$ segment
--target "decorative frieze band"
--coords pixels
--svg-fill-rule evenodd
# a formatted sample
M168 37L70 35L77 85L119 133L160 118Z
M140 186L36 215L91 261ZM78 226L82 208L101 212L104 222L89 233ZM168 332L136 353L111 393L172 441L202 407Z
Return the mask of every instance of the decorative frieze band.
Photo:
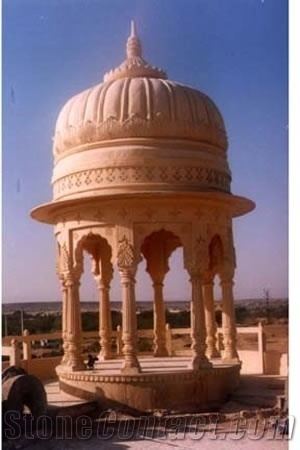
M230 188L231 177L226 173L210 168L205 167L169 166L132 166L130 167L109 167L86 170L74 173L61 178L54 182L53 186L55 199L72 193L78 191L83 191L89 189L95 189L115 185L125 185L139 183L153 184L160 183L165 184L188 185L203 185L208 188L229 192Z

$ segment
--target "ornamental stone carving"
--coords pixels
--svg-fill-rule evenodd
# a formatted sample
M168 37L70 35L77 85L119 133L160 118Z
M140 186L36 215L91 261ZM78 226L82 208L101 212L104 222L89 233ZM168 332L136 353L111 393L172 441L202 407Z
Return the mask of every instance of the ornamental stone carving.
M54 198L58 199L76 192L88 189L102 189L106 187L123 186L134 184L145 183L149 187L152 183L188 185L199 187L203 187L219 189L220 191L229 192L230 188L231 177L227 174L214 169L203 167L168 166L164 167L154 166L128 166L126 167L106 167L87 170L68 175L58 179L53 183L54 194Z
M135 262L135 256L134 247L129 242L128 238L124 235L124 237L119 241L117 253L117 264L120 270L121 269L125 269L133 267Z

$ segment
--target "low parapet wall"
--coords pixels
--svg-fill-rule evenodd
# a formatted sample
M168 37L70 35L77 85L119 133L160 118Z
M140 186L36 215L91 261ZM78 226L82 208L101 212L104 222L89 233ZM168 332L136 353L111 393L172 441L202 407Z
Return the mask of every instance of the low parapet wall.
M36 334L30 335L26 329L23 336L8 336L2 339L2 355L9 356L10 362L2 362L3 368L9 365L20 365L26 369L28 373L36 375L41 379L49 379L57 377L55 369L61 360L61 356L51 356L35 358L32 357L32 346L35 341L51 341L61 339L61 332L42 334ZM237 334L257 334L257 350L238 350L240 359L242 363L241 374L260 374L285 375L287 372L287 355L276 351L267 351L266 348L263 325L260 324L256 327L237 327ZM190 331L186 328L180 328L172 329L167 323L166 330L166 339L169 356L189 356L191 353L189 349L178 352L174 350L173 339L175 335L187 335ZM112 333L116 344L116 356L122 356L122 331L120 327ZM153 330L138 330L138 337L149 338L153 338ZM93 332L83 332L83 338L99 340L99 336L97 331ZM217 336L217 341L219 350L222 355L222 329L218 327ZM141 355L150 353L144 352L140 352Z

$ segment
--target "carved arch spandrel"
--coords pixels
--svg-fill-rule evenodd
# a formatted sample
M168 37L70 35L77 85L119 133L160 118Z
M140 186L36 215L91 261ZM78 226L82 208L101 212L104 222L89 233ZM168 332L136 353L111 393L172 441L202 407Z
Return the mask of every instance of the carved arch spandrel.
M116 259L117 265L120 270L128 269L132 269L135 270L138 262L137 253L132 243L125 234L124 234L122 238L119 240L118 245Z
M209 269L211 273L215 274L219 274L230 271L232 274L236 266L236 262L235 249L233 243L233 235L231 226L227 227L223 227L220 233L216 233L214 236L210 238L209 247Z
M73 269L73 264L71 248L71 242L69 233L66 231L62 231L64 232L56 233L56 272L59 277L62 278L68 273L70 273Z
M196 272L199 273L203 273L208 270L208 246L207 231L205 222L202 222L201 225L197 224L197 225L193 224L193 231L191 237L192 244L188 256L186 270L191 274Z
M168 231L174 234L180 241L183 248L184 260L184 266L186 269L192 250L192 222L157 222L153 223L145 222L140 222L138 223L134 223L133 228L135 248L137 248L139 252L141 252L141 248L146 238L152 234L159 231L163 230Z
M224 265L233 269L237 268L236 267L236 253L234 245L233 234L232 226L226 226L224 230L223 238L224 246Z
M215 275L220 273L224 264L224 248L223 241L220 235L219 234L215 234L212 238L209 243L209 271Z

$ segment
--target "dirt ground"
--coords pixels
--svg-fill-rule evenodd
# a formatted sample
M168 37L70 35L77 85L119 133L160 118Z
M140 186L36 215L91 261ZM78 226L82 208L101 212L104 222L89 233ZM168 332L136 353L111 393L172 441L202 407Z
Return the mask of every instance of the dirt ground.
M273 325L264 325L264 329L266 342L266 350L271 351L275 350L281 353L287 353L288 349L288 325L279 324ZM238 335L237 341L237 345L239 350L256 350L258 344L257 335L245 333ZM190 337L187 333L187 335L172 335L172 345L174 352L178 352L189 349L191 342Z

